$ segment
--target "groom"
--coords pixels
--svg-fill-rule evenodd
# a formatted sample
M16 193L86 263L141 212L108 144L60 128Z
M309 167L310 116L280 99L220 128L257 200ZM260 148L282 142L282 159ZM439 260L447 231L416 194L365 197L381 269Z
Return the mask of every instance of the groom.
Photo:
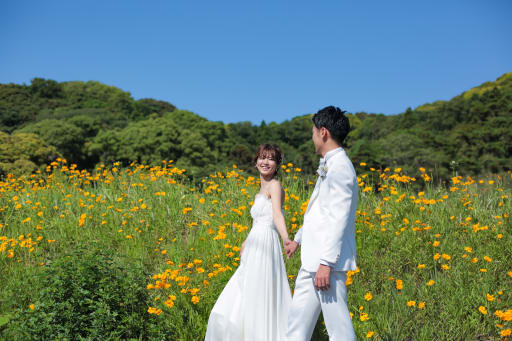
M336 107L330 106L319 111L313 117L312 137L317 154L322 155L318 171L319 176L305 213L303 226L297 233L294 239L285 246L288 258L301 246L301 267L297 276L293 300L289 313L287 339L291 341L310 340L321 310L330 340L356 340L347 304L347 294L345 284L347 270L356 270L355 216L358 198L358 189L356 173L350 160L341 146L350 129L349 122L343 111Z

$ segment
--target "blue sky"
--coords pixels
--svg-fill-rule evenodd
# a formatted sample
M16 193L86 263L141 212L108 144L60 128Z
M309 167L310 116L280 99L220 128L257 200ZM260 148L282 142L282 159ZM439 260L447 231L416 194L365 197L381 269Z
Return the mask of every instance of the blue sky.
M281 122L299 115L314 112L327 105L337 105L350 112L362 111L389 114L401 113L407 108L442 99L449 99L472 87L512 71L512 19L512 2L508 0L392 1L230 1L27 1L1 1L0 8L0 33L2 49L0 56L0 83L29 83L33 77L42 77L60 81L77 80L95 80L129 91L136 99L148 97L169 101L181 109L190 110L211 120L229 122L250 121L258 124L263 120Z

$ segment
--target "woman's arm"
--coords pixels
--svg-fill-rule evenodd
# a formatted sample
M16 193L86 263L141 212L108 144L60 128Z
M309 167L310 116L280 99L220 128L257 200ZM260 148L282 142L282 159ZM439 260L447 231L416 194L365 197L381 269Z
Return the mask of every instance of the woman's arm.
M278 181L273 181L270 185L269 191L271 198L273 210L273 220L276 227L285 245L290 241L288 234L284 217L282 212L282 208L284 193L284 191Z

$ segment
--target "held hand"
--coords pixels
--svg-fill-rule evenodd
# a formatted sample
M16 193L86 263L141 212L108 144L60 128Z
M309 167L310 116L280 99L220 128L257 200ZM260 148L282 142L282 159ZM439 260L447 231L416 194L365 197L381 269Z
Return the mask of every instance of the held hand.
M286 254L288 259L295 253L297 249L299 244L298 243L294 241L291 241L285 246L286 250Z
M329 266L323 265L321 264L318 269L315 277L315 281L314 283L317 290L327 291L330 287L330 275L331 269Z

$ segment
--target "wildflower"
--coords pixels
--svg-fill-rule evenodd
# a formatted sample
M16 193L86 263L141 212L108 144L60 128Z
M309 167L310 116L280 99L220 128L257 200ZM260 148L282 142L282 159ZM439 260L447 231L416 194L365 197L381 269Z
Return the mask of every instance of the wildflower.
M374 331L368 331L366 335L366 338L370 338L374 335Z
M487 309L483 306L479 306L478 310L484 315L488 314L487 313Z
M191 301L193 304L197 304L200 300L200 299L199 297L194 295L191 299Z
M493 295L490 295L488 292L487 294L486 297L487 295L487 300L492 302L493 300L494 302L494 298L495 299Z
M154 314L159 315L163 312L161 311L163 310L152 307L149 307L147 311L150 314Z
M368 292L364 295L364 299L367 301L370 301L373 297L371 293L372 292Z
M411 307L416 305L416 301L408 301L407 304L407 306Z
M403 281L399 279L397 279L395 283L395 285L397 290L402 290L403 288Z
M505 329L501 331L500 334L503 337L510 336L512 334L512 330L510 329Z
M362 321L363 322L368 320L369 318L368 314L366 313L361 313L360 316L360 321Z
M420 309L424 309L425 307L425 302L419 302L418 307Z
M420 264L416 267L419 269L423 269L427 266L424 264Z
M503 321L512 321L512 309L510 309L504 312L500 310L497 310L495 313L495 315Z
M433 280L429 280L427 283L428 286L431 286L435 284L435 281Z

